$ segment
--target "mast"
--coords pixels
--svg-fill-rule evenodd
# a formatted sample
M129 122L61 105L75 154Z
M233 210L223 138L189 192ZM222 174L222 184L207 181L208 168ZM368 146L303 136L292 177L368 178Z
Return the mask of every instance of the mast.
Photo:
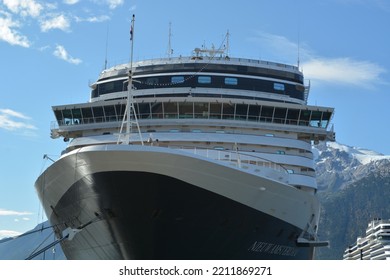
M171 44L171 39L172 35L171 30L171 22L169 22L169 32L168 45L167 54L168 58L171 58L171 56L173 52Z
M226 37L226 56L229 57L230 55L230 34L229 30L227 30Z
M108 43L109 29L109 25L107 24L106 40L105 56L105 60L104 69L107 69L107 65L108 61L107 62L108 47Z
M126 108L121 127L118 139L117 144L119 144L122 134L124 124L126 124L126 129L124 141L122 141L122 144L130 144L130 136L132 132L132 124L136 124L140 140L142 145L144 145L136 113L134 103L133 92L132 94L133 88L133 58L134 36L134 29L135 15L133 14L130 31L131 50L130 55L130 63L128 75L128 88L127 97ZM134 122L133 120L134 117Z

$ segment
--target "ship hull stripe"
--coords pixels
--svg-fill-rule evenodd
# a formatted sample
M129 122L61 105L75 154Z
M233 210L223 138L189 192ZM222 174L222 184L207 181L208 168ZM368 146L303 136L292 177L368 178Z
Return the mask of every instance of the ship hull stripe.
M317 220L319 212L319 204L317 199L312 193L308 193L269 178L249 173L242 169L185 152L166 148L146 146L118 145L103 145L86 147L72 152L58 161L50 167L41 175L36 183L36 188L48 216L61 198L75 182L94 173L114 171L137 171L163 175L174 178L225 197L277 218L302 229L307 228L307 221ZM48 192L51 196L45 196Z

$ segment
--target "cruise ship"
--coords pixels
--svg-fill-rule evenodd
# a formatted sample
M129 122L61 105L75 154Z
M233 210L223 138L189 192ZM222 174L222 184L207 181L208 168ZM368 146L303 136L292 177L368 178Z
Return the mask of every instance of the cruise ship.
M308 105L309 84L305 82L303 74L297 66L261 60L229 57L225 49L196 48L191 55L138 61L122 64L103 70L96 81L91 84L90 101L85 103L52 106L56 120L51 127L51 138L61 138L68 143L60 158L41 174L35 184L41 202L68 259L313 259L315 247L328 245L317 238L320 209L318 198L312 144L321 141L334 141L335 135L331 123L333 108Z
M390 260L390 220L374 219L368 225L366 232L366 236L362 237L358 237L356 243L345 250L343 257L344 260Z

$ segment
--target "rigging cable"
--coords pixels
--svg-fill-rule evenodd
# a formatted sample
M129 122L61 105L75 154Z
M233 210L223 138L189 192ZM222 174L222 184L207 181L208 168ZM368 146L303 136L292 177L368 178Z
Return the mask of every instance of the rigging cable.
M53 232L47 236L36 248L29 256L27 259L28 259L32 256L34 255L34 257L31 258L34 258L35 256L35 252L41 247L39 246L42 246L49 238L50 237L55 233ZM43 251L44 252L47 250Z
M91 224L100 220L101 220L100 214L93 219L82 225L81 225L75 229L69 227L64 230L61 238L54 241L48 245L36 252L34 251L35 253L30 254L25 260L31 260L35 258L37 256L43 253L49 249L66 239L72 240L75 235L83 229ZM38 247L42 245L44 243L42 242ZM45 240L46 241L47 237Z

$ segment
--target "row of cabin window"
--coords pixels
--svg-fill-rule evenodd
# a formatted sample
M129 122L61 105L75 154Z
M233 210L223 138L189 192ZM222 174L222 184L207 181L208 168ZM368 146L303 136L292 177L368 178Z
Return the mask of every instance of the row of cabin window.
M197 82L200 84L211 84L211 76L198 76ZM238 85L238 78L230 77L225 77L224 80L224 84L227 85ZM173 76L171 79L171 83L174 84L183 83L186 81L185 80L184 76ZM285 90L285 85L281 83L274 83L273 86L274 90L283 91ZM151 78L154 79L156 78Z
M117 80L119 81L114 81L103 83L97 85L97 89L94 89L92 94L94 98L95 97L105 94L115 92L126 91L128 86L127 80ZM159 78L155 77L147 78L146 81L141 81L140 83L147 86L172 86L184 83L186 80L184 76L171 76L170 82L164 81L166 83L160 83ZM197 81L200 84L211 84L211 76L198 76ZM225 77L224 82L225 85L238 85L238 79L230 77ZM191 79L190 76L187 80ZM283 89L284 91L284 86Z
M296 86L294 85L262 80L246 78L210 76L202 75L196 77L180 75L181 76L169 76L140 78L136 78L134 82L134 87L138 89L163 88L166 87L203 87L226 88L261 91L266 92L284 94L288 94L290 97L302 100L304 99L304 87L301 85ZM97 84L95 88L92 90L91 97L95 98L105 94L126 91L127 89L127 80L119 80L115 81L111 81L104 83Z
M273 69L269 68L262 68L249 66L239 65L220 64L194 63L180 63L178 64L171 64L149 65L141 66L137 67L137 73L143 75L157 73L187 72L190 73L200 73L202 70L207 68L207 72L226 73L236 73L242 75L264 76L265 77L274 79L289 80L287 81L302 83L303 81L303 75L289 71ZM277 65L276 63L266 63L272 65ZM287 67L286 68L292 69L293 67Z

